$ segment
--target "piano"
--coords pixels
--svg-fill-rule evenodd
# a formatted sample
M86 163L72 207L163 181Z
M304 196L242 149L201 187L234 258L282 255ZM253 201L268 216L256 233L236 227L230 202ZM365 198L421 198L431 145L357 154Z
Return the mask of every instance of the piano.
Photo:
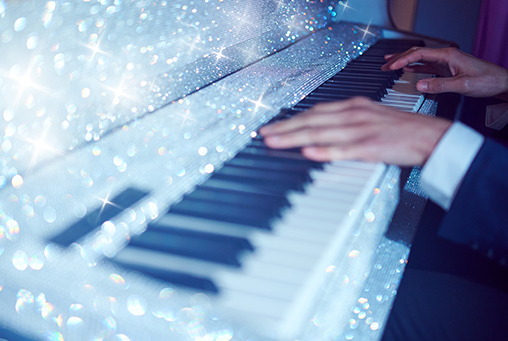
M418 171L414 169L406 184L399 187L400 170L395 166L357 162L318 163L304 159L297 150L269 150L257 134L257 129L271 120L285 119L319 103L362 95L406 111L432 115L436 109L436 100L416 92L413 85L422 76L380 71L384 54L405 50L417 44L442 44L432 39L405 35L379 26L384 22L346 22L349 3L318 1L156 1L88 0L63 2L0 1L1 56L0 77L3 142L0 148L0 340L279 340L380 339L409 251L409 246L385 235L397 206L410 192L422 207L426 199L417 186Z

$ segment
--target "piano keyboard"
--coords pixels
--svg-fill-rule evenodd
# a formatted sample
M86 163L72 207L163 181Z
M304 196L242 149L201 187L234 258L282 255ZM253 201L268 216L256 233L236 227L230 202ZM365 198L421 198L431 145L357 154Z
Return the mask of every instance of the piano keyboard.
M346 252L347 240L386 171L386 165L351 162L320 163L304 159L298 150L270 150L258 137L246 147L205 182L172 206L169 211L154 223L150 223L144 233L136 237L110 261L118 266L167 282L214 294L220 307L250 323L255 328L262 326L282 337L293 337L294 326L303 324L315 301L324 272L328 264ZM404 111L416 112L421 104L423 96L414 89L414 83L424 75L403 74L399 71L387 72L380 71L385 54L404 51L421 43L417 41L385 41L380 42L319 87L300 102L277 119L285 119L320 102L341 100L357 96L364 96ZM112 206L125 206L123 196L111 200ZM66 231L54 238L54 242L65 239ZM80 236L61 244L77 242Z
M211 177L170 207L169 211L147 225L146 231L130 238L128 245L100 264L101 269L112 269L125 278L138 278L132 271L157 280L161 283L170 283L209 295L215 306L261 334L281 338L295 338L309 319L309 313L315 304L326 268L336 259L347 255L349 239L355 232L355 225L362 219L375 191L384 180L387 172L387 165L356 162L320 163L304 159L298 150L270 150L259 137L254 137L253 141L225 163L221 169L213 169ZM414 91L414 82L419 76L379 71L384 54L402 51L417 44L413 41L381 41L289 109L285 109L274 119L285 119L320 102L339 100L361 95L402 110L416 112L422 101L422 95ZM126 208L142 204L153 193L134 185L104 200L102 207L87 210L85 215L56 234L37 231L42 237L68 251L96 232L98 225L103 227ZM128 321L123 327L129 329Z

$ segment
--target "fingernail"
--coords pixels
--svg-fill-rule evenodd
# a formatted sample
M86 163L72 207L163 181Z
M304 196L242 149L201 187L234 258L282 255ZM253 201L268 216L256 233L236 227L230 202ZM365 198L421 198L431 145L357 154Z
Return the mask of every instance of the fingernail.
M386 59L388 59L392 57L394 55L392 54L388 54L383 57Z
M417 83L417 86L418 90L424 92L428 90L428 83L426 82L421 82L421 81Z

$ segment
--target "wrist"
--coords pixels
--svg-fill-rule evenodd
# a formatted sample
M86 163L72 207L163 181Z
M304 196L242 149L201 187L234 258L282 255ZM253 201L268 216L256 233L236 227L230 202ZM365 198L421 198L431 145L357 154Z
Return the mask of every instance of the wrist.
M507 102L508 102L508 70L503 68L503 70L500 81L501 81L501 87L502 91L498 94L494 96L494 97L504 101Z

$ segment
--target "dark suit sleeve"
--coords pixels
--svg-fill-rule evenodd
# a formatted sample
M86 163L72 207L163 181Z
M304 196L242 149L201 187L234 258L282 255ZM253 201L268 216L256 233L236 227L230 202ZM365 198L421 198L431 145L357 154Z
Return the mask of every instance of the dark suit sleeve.
M508 261L508 148L490 139L486 139L466 175L448 212L445 216L439 230L439 235L454 242L470 246L482 253L504 264Z

